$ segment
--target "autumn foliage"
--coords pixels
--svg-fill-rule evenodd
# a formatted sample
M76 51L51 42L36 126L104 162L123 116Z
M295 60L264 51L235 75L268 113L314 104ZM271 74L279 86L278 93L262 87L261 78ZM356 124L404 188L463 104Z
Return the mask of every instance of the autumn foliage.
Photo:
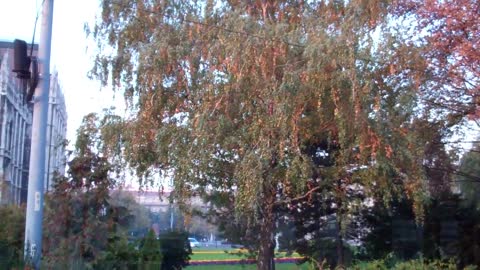
M428 1L424 4L414 1L395 3L375 0L333 1L163 1L103 0L101 18L91 30L100 48L91 74L124 95L131 115L113 126L119 133L107 145L118 152L143 181L154 175L168 175L174 182L176 200L185 207L190 196L199 195L208 198L214 191L220 193L226 203L211 211L235 221L245 232L244 239L253 241L252 249L258 253L258 269L273 269L274 243L273 238L279 217L278 208L311 195L322 187L332 191L341 212L336 212L338 224L344 224L361 202L348 194L352 187L362 191L358 198L372 197L387 202L395 195L404 194L413 202L416 215L421 221L427 190L425 163L427 136L414 125L423 121L427 127L442 130L478 113L478 55L474 53L478 45L477 3L473 1L445 2ZM319 158L329 159L329 166L320 165Z
M424 1L408 0L398 2L397 11L399 15L408 17L412 16L416 21L412 39L420 39L424 45L424 58L428 61L429 67L426 74L429 82L426 86L430 96L436 96L430 100L434 106L441 107L458 117L468 116L471 120L480 117L480 13L480 2L473 0L458 0L448 1L430 0Z

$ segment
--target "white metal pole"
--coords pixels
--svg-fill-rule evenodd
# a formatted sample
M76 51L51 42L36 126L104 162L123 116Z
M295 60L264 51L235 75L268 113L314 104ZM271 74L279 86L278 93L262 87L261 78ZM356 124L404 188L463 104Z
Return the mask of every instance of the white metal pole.
M51 43L54 0L44 0L42 10L42 19L38 58L40 74L40 82L35 90L34 104L33 109L32 133L28 185L27 207L25 233L25 259L36 269L40 268L42 244L42 229L45 167L46 151L46 138L48 114L49 91L50 85L50 63Z

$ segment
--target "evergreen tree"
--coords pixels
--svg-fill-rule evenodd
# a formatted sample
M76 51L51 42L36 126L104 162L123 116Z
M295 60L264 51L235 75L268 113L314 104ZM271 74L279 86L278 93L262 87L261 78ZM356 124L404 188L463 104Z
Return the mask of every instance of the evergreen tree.
M96 145L99 141L99 133L97 127L97 117L92 114L85 117L82 125L79 129L74 158L68 162L68 171L67 176L57 176L53 185L53 189L46 197L44 236L45 240L44 254L46 264L58 268L70 268L81 267L92 268L102 257L111 237L116 234L120 236L122 232L120 228L128 224L129 215L125 208L112 206L109 202L109 190L114 186L114 182L110 175L112 168L106 156L97 153Z
M462 207L463 205L461 220L461 240L460 251L462 255L461 258L463 265L474 264L480 267L480 183L480 147L477 143L473 148L462 157L459 170L457 173L457 180L458 180L463 200Z
M159 235L159 241L161 246L163 259L162 261L161 268L163 270L176 270L185 268L188 264L192 252L190 244L188 240L188 233L180 231L169 231Z
M162 264L162 253L160 243L157 239L155 234L153 230L150 230L147 235L143 240L140 248L139 255L139 261L141 269L150 270L156 269L160 269Z
M465 200L466 204L475 208L480 212L480 146L478 143L468 152L462 157L459 170L457 173L457 180L459 184L461 192Z

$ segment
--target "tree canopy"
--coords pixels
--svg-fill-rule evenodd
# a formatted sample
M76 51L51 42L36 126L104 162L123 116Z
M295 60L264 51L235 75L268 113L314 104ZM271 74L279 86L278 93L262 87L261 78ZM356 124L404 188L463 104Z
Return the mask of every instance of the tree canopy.
M387 1L374 0L332 1L159 1L103 0L101 18L91 30L101 49L91 74L124 94L131 116L111 125L118 133L112 133L106 145L118 152L139 176L147 178L156 172L173 178L175 195L180 202L193 195L209 196L214 191L222 194L230 208L218 206L217 211L233 209L238 222L249 228L258 228L258 269L272 269L277 206L293 204L297 198L306 198L318 184L341 181L335 193L340 197L346 192L342 188L356 186L369 195L375 194L387 201L395 192L404 191L415 203L415 211L420 214L426 189L423 163L425 139L414 127L416 119L429 119L420 109L417 90L427 83L425 73L428 63L423 56L423 45L405 38L395 19L399 11ZM331 164L324 166L317 159L329 159Z
M480 113L480 72L479 68L480 62L480 56L478 52L480 45L479 11L480 3L474 0L463 0L445 1L431 0L425 1L408 0L404 1L398 1L397 14L409 19L412 29L410 38L424 44L422 56L428 63L424 72L428 81L424 86L422 90L426 105L434 109L435 113L445 116L449 115L450 124L457 123L465 118L478 120Z

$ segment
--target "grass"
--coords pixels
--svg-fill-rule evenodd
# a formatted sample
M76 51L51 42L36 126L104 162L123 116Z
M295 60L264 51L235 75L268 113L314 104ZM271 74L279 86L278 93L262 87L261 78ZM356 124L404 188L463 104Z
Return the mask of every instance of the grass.
M223 250L210 250L194 249L191 256L191 260L231 260L246 259L248 254L244 251L238 249L225 251ZM275 255L276 258L295 257L299 257L299 254L295 253L290 256L286 256L286 253L282 252L276 252Z
M226 251L222 250L193 250L193 255L191 255L191 260L216 260L245 259L247 258L247 253L243 253L238 251L239 250L230 250Z
M246 259L246 256L242 256L226 253L209 253L205 254L193 253L190 257L191 260L229 260Z
M189 266L184 269L188 270L241 270L252 270L257 269L256 265L252 264L250 265L211 265L193 266ZM275 264L275 269L278 270L309 270L308 265L304 264L302 265L297 265L292 263L288 263L280 264L276 263L278 264Z
M243 250L234 249L226 251L224 250L216 250L198 249L194 249L191 256L191 260L236 260L247 259L248 253ZM185 269L190 270L219 270L223 269L232 270L251 270L256 269L256 264L238 265L228 265L200 265L190 266ZM305 270L309 269L307 265L297 265L294 263L276 263L276 270ZM280 258L299 257L300 255L296 253L286 257L286 253L282 252L276 252L275 255L276 258Z

